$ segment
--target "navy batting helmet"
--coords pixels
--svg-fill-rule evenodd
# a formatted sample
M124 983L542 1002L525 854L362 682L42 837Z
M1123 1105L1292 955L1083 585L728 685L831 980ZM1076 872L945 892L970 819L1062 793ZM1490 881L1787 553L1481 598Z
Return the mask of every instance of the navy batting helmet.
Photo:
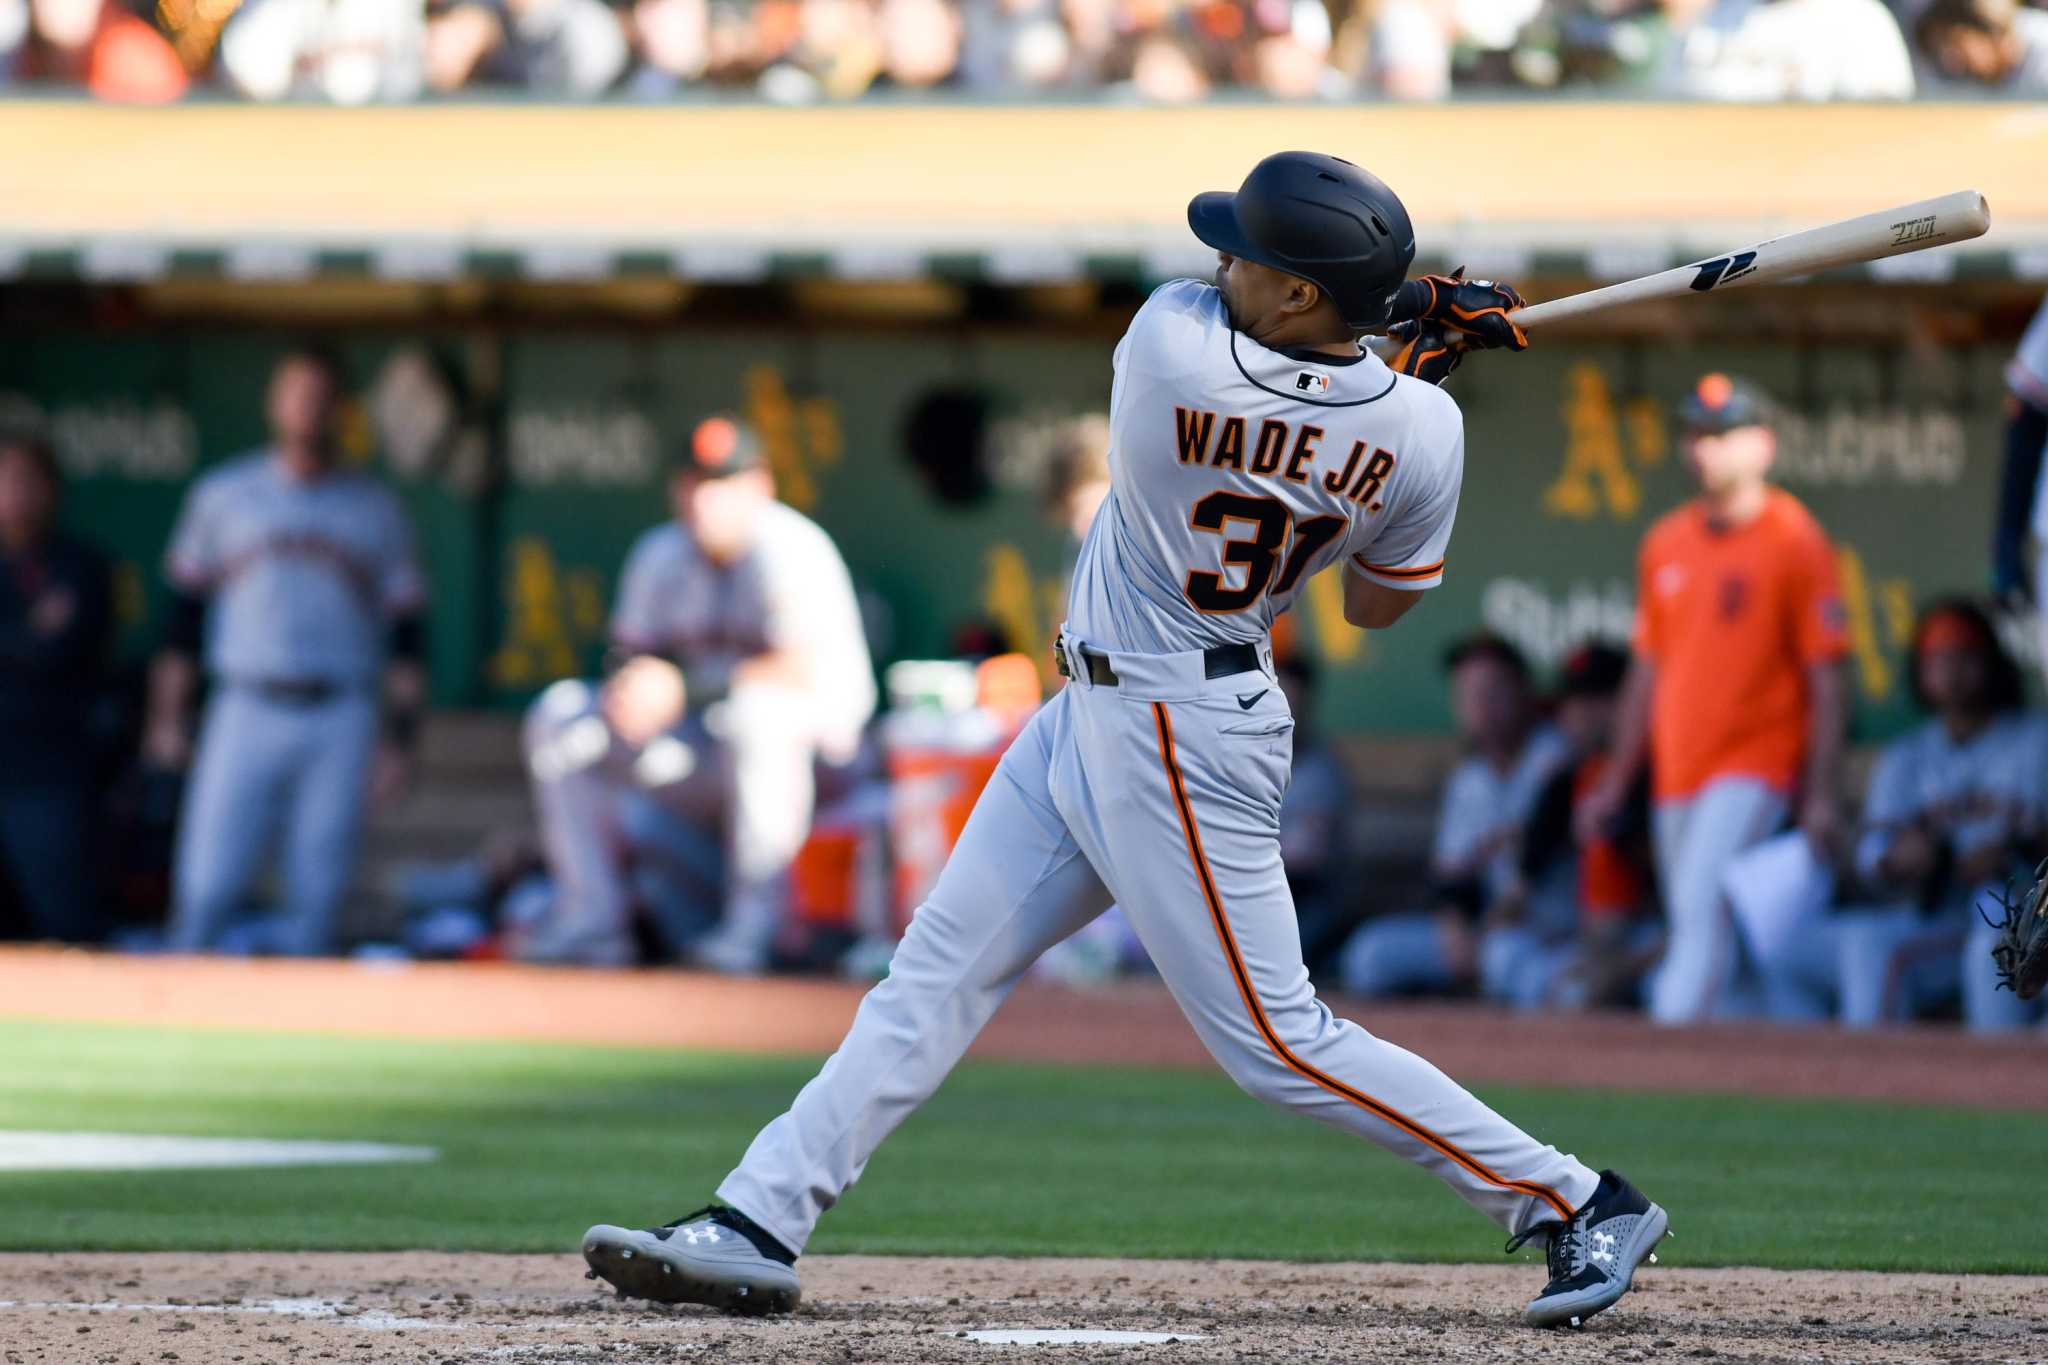
M1415 255L1415 238L1409 216L1397 196L1379 179L1338 157L1291 150L1269 156L1253 168L1238 191L1200 193L1188 204L1189 227L1202 242L1223 252L1311 281L1330 297L1349 326L1362 333L1383 326Z

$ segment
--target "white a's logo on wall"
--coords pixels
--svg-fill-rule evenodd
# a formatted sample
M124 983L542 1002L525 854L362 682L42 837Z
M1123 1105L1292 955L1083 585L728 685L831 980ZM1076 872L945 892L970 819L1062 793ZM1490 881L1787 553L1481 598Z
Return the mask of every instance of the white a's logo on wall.
M1313 397L1320 396L1327 392L1331 378L1325 373L1306 369L1298 372L1295 384L1297 392Z

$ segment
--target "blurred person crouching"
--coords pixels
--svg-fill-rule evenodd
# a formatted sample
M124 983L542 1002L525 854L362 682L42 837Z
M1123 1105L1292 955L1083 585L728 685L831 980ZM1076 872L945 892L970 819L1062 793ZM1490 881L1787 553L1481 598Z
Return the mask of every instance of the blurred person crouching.
M426 83L426 16L421 0L245 0L226 25L220 44L220 64L231 84L244 95L257 100L316 99L342 104L407 101L418 97Z
M779 500L759 437L735 418L717 415L699 424L669 478L671 519L641 535L627 558L610 627L616 664L603 682L563 681L547 689L528 711L524 740L556 895L552 913L509 948L527 960L619 964L636 960L634 867L653 852L723 886L722 902L705 915L656 899L657 930L698 964L733 973L764 970L787 909L789 868L812 825L818 765L850 762L877 702L872 668L850 573L827 533Z
M1339 954L1338 975L1344 991L1364 996L1451 992L1470 987L1478 973L1478 924L1502 915L1524 893L1518 869L1523 832L1541 794L1568 757L1564 736L1542 719L1525 658L1510 643L1492 635L1478 635L1455 644L1445 655L1452 713L1467 754L1451 772L1443 794L1430 865L1436 905L1433 909L1376 916L1358 929Z
M68 941L96 941L103 932L92 854L96 797L88 713L104 687L111 618L109 578L105 559L89 545L54 529L62 479L50 447L38 438L0 434L0 753L0 872L24 907L31 936Z
M1912 23L1916 49L1936 81L1990 90L2006 95L2038 98L2048 94L2048 11L2024 6L2017 0L1931 0Z
M166 551L166 574L173 591L162 647L151 665L143 750L144 763L157 771L191 771L178 829L169 946L178 951L233 949L303 955L335 951L339 913L355 872L367 806L398 801L411 784L412 753L424 699L424 584L410 522L395 492L370 474L341 467L332 431L345 386L338 360L320 348L298 347L272 368L264 406L270 445L207 471L188 492ZM256 878L274 844L281 845L282 913L242 922ZM211 684L195 752L188 722L203 662Z
M1563 662L1555 720L1571 754L1540 794L1523 831L1516 877L1486 917L1479 950L1481 991L1486 997L1524 1008L1587 1008L1634 1004L1639 982L1661 953L1661 934L1651 910L1648 783L1641 777L1633 788L1619 819L1581 844L1574 837L1574 807L1600 781L1608 763L1621 687L1629 664L1626 651L1595 642L1575 649Z
M1959 994L1968 1027L1985 1032L2024 1026L2032 1010L2009 993L1999 995L1990 955L1991 935L1978 914L2014 876L2022 880L2048 848L2048 725L2024 709L2021 676L1985 612L1973 603L1953 599L1926 608L1916 626L1911 653L1912 698L1930 719L1885 747L1872 773L1840 909L1808 919L1759 956L1772 1013L1783 1019L1817 1019L1835 1012L1843 1024L1857 1029L1903 1021Z
M112 0L0 0L0 87L15 83L85 87L95 98L126 103L165 103L182 97L189 84L187 73L171 43L148 22Z
M570 98L590 98L608 91L624 75L631 56L624 25L613 7L602 0L457 0L433 10L426 26L426 80L433 90L443 93L471 86L515 88L536 94Z

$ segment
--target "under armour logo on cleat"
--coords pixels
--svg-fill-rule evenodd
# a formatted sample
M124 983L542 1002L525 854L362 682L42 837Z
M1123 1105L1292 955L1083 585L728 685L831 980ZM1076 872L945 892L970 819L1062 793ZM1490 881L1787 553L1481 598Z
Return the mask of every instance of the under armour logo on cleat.
M1612 1265L1616 1257L1617 1241L1613 1234L1602 1230L1596 1230L1591 1235L1591 1258L1603 1265Z
M721 1232L717 1226L709 1224L695 1224L683 1227L680 1231L685 1240L691 1244L716 1243L721 1239Z
M1263 689L1247 697L1243 696L1237 697L1237 704L1244 710L1249 710L1251 706L1257 703L1270 689Z

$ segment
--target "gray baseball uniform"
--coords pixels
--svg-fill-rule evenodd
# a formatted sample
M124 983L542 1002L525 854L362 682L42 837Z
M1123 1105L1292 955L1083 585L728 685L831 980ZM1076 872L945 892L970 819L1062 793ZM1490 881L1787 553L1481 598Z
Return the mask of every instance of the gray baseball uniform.
M1958 885L1935 907L1910 902L1849 906L1793 936L1779 958L1761 963L1773 1013L1790 1018L1824 1017L1832 1004L1845 1024L1861 1028L1908 1018L1925 1001L1963 989L1966 1022L1979 1029L2000 1028L2009 1012L1997 997L1988 951L1962 952L1976 918L1970 908L1996 887ZM1887 746L1872 773L1864 808L1864 829L1853 852L1856 872L1867 882L1879 879L1879 864L1907 826L1925 823L1961 857L2040 826L2048 814L2048 727L2036 716L2013 711L1959 744L1939 720L1932 720Z
M1426 1062L1331 1015L1311 989L1280 854L1278 816L1289 771L1293 719L1272 673L1267 629L1313 572L1335 565L1400 589L1439 583L1462 476L1463 421L1450 397L1363 354L1353 359L1269 350L1232 329L1216 289L1180 280L1153 293L1116 349L1112 398L1112 488L1085 542L1059 647L1073 681L1042 708L1005 755L881 983L864 999L846 1040L785 1114L764 1128L718 1195L799 1252L820 1216L858 1176L878 1143L935 1089L1032 960L1116 901L1191 1023L1224 1069L1250 1093L1340 1126L1423 1165L1504 1226L1517 1230L1568 1214L1591 1197L1599 1178L1578 1161L1523 1134ZM1205 646L1243 646L1210 658Z
M290 476L267 450L225 464L202 477L188 494L167 550L166 574L179 591L209 599L204 663L213 680L177 839L171 945L188 951L208 947L245 899L272 839L283 834L284 918L272 944L281 951L310 954L331 948L334 919L355 867L389 631L394 619L420 610L425 588L408 519L393 491L363 473L336 470L308 483Z
M872 668L850 575L830 536L802 514L778 502L765 508L757 540L745 555L724 566L704 555L683 527L670 521L645 532L627 557L610 628L615 645L631 653L667 655L681 662L691 683L693 712L681 730L635 750L611 735L596 711L599 690L590 682L568 681L543 692L528 716L526 745L559 896L554 924L532 951L537 956L616 961L631 957L629 895L622 854L636 842L629 829L652 818L646 797L702 827L726 831L726 904L718 941L729 966L759 966L780 919L787 869L811 827L815 760L850 758L877 703ZM781 649L800 651L808 662L811 686L733 685L734 670L746 659Z

